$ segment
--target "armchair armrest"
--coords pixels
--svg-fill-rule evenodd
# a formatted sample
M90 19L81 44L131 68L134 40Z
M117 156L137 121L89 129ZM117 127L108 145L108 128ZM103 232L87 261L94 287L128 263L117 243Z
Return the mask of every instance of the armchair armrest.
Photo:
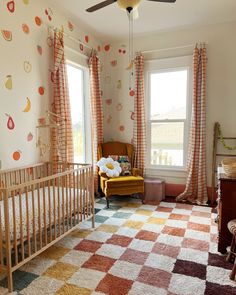
M100 171L98 172L99 176L109 179L109 178L106 174L106 173Z
M135 176L141 176L141 169L137 168L132 168L132 175Z

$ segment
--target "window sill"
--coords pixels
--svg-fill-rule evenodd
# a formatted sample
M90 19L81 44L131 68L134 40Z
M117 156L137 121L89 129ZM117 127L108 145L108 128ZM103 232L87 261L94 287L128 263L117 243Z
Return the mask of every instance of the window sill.
M185 172L185 173L187 172L187 168L185 167L177 167L171 166L173 167L161 166L149 166L145 168L150 171L159 171L174 172Z

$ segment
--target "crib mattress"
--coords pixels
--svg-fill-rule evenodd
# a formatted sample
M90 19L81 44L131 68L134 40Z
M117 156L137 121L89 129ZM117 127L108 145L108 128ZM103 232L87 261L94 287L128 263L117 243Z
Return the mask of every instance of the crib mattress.
M34 231L37 233L45 228L48 228L50 224L58 223L59 217L62 221L63 216L65 217L78 211L77 200L83 196L80 196L84 191L72 188L55 188L55 200L53 193L53 186L49 187L46 187L43 194L43 187L38 190L30 191L26 196L26 193L14 197L15 203L15 207L13 204L13 198L8 198L10 235L11 240L17 239L18 241L23 235L24 239L28 234L32 235ZM5 240L4 204L3 201L0 201L1 223L1 228L3 240ZM64 201L64 211L63 208L63 199ZM22 235L21 232L21 223L22 225ZM28 219L27 216L27 209L28 211ZM28 202L28 208L26 207ZM14 224L14 219L15 221L15 227Z

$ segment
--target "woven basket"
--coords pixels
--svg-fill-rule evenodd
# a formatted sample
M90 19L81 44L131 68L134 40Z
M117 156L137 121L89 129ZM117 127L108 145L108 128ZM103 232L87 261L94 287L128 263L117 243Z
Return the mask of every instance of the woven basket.
M222 161L222 166L226 175L230 177L232 177L236 178L236 158L224 158Z

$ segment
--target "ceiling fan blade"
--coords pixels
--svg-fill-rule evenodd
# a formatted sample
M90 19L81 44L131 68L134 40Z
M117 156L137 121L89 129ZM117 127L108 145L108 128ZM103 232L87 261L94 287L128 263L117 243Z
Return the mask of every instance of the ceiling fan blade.
M175 0L146 0L149 1L157 2L170 3L174 3L177 1Z
M108 0L104 1L93 6L85 10L88 12L93 12L100 9L105 7L118 1L116 0Z

